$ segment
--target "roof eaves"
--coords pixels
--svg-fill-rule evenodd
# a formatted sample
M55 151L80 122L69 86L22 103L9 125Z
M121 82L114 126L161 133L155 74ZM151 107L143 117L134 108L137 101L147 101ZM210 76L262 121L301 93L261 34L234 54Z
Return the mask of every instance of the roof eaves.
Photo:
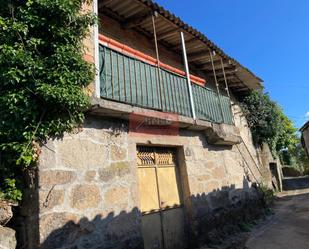
M263 80L259 77L257 76L251 71L247 68L242 65L235 59L231 57L224 53L225 52L221 49L210 40L202 33L191 26L183 22L181 19L151 0L137 0L140 2L147 5L149 7L154 11L156 11L161 15L168 19L175 24L202 41L202 42L206 43L207 46L214 50L222 57L236 64L236 65L241 67L246 71L259 82L262 87L262 85Z
M309 127L309 121L307 121L299 130L302 132L307 128Z

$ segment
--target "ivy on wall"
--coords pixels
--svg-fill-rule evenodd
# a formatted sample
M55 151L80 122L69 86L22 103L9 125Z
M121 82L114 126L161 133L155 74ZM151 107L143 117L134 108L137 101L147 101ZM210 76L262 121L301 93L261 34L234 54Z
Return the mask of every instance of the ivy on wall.
M284 114L280 106L276 102L272 101L269 95L261 90L252 91L252 92L242 100L242 108L246 117L249 126L251 130L254 141L257 144L267 143L271 149L274 156L277 156L280 151L284 149L292 149L296 147L299 142L296 131L298 130L294 126L292 121Z
M0 198L18 201L22 199L22 189L25 183L23 179L28 170L35 168L39 153L39 143L44 141L48 137L62 136L63 132L71 130L82 122L84 117L83 112L89 105L89 100L82 88L87 86L93 78L94 73L93 66L83 59L84 49L82 42L87 35L89 28L97 20L92 13L82 13L81 9L86 0L0 0L0 134Z

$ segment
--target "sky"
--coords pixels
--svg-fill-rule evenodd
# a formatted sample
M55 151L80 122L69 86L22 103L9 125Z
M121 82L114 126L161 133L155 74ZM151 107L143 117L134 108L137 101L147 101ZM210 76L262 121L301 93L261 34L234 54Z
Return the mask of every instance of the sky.
M297 128L301 127L309 117L309 4L309 0L189 0L154 0L159 4L173 13L184 21L203 33L230 56L252 71L264 81L265 91L283 108L284 112L294 123Z

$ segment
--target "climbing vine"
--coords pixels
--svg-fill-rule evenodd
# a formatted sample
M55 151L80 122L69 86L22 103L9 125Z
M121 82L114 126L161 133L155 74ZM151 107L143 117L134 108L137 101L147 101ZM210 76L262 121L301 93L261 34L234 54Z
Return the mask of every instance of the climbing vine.
M296 132L297 130L294 126L292 122L283 112L280 106L276 102L272 101L269 95L261 90L253 91L247 96L243 99L242 103L242 107L252 133L254 141L258 144L267 143L271 149L275 157L281 150L285 149L294 148L299 142Z
M81 12L82 5L87 2L84 0L0 0L0 131L0 199L9 199L18 202L22 197L22 189L25 183L24 178L28 171L36 166L39 153L39 144L49 137L61 136L63 132L71 130L82 122L84 117L83 112L89 105L89 101L83 89L93 78L93 67L83 59L84 50L82 41L87 35L89 28L95 21L95 16L91 13Z

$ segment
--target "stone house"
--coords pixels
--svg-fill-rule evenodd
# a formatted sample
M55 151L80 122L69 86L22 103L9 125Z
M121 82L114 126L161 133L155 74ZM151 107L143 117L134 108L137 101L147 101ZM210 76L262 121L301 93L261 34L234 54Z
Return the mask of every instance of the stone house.
M309 121L308 121L301 127L300 132L301 130L301 138L302 144L308 156L309 159Z
M257 216L261 212L263 204L256 186L262 182L270 185L272 176L269 167L271 156L260 148L254 146L251 134L239 104L239 99L253 89L262 88L262 80L219 48L204 35L150 0L99 0L86 7L98 13L100 20L98 27L92 27L89 38L84 41L87 48L85 59L95 64L97 71L96 79L86 90L91 97L92 107L87 113L83 127L70 134L66 134L61 138L50 139L42 148L35 187L26 191L26 198L20 211L19 242L25 248L190 248L233 232L237 225Z

